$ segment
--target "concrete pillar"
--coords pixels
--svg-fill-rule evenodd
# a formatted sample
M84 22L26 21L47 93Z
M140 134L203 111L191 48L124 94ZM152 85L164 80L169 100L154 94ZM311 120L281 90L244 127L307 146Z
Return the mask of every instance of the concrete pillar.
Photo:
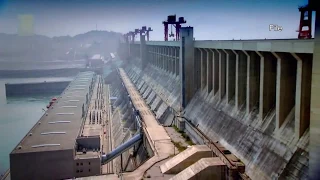
M195 57L194 62L195 60L194 67L194 92L195 92L199 89L201 89L201 53L199 49L197 49L199 48L195 49L195 53L193 54L195 54L194 59Z
M252 51L248 53L250 57L248 60L247 65L247 96L246 103L247 107L246 109L248 114L253 110L254 106L258 106L259 104L259 92L260 83L259 85L260 77L260 56L256 53Z
M212 53L207 49L205 49L207 62L207 93L210 93L212 90L213 81L212 80L213 74L212 76L213 72L212 74L213 67L212 62Z
M182 27L180 30L180 36L181 38L180 45L179 72L181 72L180 78L182 99L181 104L182 110L184 109L194 95L194 50L193 31L193 27Z
M247 63L250 58L246 51L239 51L238 53L239 57L236 60L236 82L235 101L235 106L238 111L241 106L242 105L246 103L246 92L247 74Z
M145 35L140 35L140 51L141 65L141 69L144 69L147 65L147 50L145 38Z
M169 51L170 53L169 49L170 51L169 47L166 47L166 55L165 53L166 57L165 55L166 59L166 66L168 74L170 74L171 70L170 72L170 60Z
M159 60L158 53L159 49L156 45L155 50L155 56L156 64L157 68L160 68Z
M171 47L168 47L168 55L167 53L168 61L168 67L170 75L171 75L173 71L172 70L172 65L171 52Z
M171 68L174 76L176 76L176 66L175 55L174 51L175 53L175 47L171 47L171 62L172 62L171 66L172 64Z
M131 51L130 40L126 45L128 52L128 58L131 57Z
M161 48L161 52L160 56L161 54L162 67L163 71L166 71L165 58L164 53L165 55L165 47L162 46Z
M219 55L219 97L220 101L221 101L226 93L226 54L221 50L217 50L217 51Z
M171 52L170 50L170 54L171 68L170 66L172 74L175 75L175 68L174 53L174 47L172 47L170 48Z
M320 60L319 62L320 56L320 18L319 7L316 12L315 29L314 47L313 58L312 73L311 98L311 102L310 125L310 143L309 160L310 158L309 165L309 177L311 180L315 180L319 178L320 166L320 112L319 114L320 105ZM314 8L315 6L316 0L309 0L309 4L314 4Z
M159 69L162 69L162 63L160 54L161 50L161 47L158 46L157 49L157 53L158 65Z
M156 59L155 48L157 47L151 46L152 48L152 57L154 66L156 67L157 66L156 62L157 64Z
M179 73L179 63L180 61L178 56L179 54L179 49L177 48L176 47L174 51L175 55L174 54L175 58L175 63L176 61L175 65L176 63L175 69L176 67L176 74L178 77Z
M156 50L156 46L153 46L153 59L155 67L157 67L157 63Z
M297 139L299 139L310 125L310 116L311 86L312 64L312 56L303 56L293 53L291 53L293 56L297 61L297 77L296 81L295 114L295 135Z
M238 54L235 51L223 50L226 54L226 62L227 60L226 69L226 97L228 105L229 103L235 95L235 82L236 76L235 78L236 70L236 59L238 58Z
M165 72L167 72L168 68L167 70L167 62L166 49L167 49L164 45L162 55L163 60L163 64Z
M256 51L256 52L260 57L260 90L259 97L259 116L260 120L263 120L271 109L274 108L276 99L276 78L277 60L269 53L264 53Z
M213 72L213 95L216 95L219 89L219 55L217 51L212 49L209 50L212 52L212 63L213 61L212 65L214 66L212 66Z
M276 129L279 129L284 122L287 116L295 105L296 76L296 72L297 62L293 58L289 58L289 57L282 53L278 53L272 52L272 53L277 59L277 71L276 92Z
M158 46L158 57L159 67L162 71L162 63L161 50L161 46Z
M205 51L200 48L199 47L200 52L200 56L201 70L201 90L202 90L206 87L207 75L206 58L204 54L205 54Z
M166 68L169 75L170 73L170 58L169 54L170 50L169 52L169 47L166 47L165 57L166 61Z

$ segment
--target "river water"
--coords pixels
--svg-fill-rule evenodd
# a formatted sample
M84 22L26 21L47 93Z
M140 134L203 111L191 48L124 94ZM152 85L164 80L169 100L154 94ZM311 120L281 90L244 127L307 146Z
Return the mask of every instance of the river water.
M15 146L19 143L23 136L25 136L30 129L39 119L43 114L47 104L54 95L43 95L19 97L6 98L5 91L5 83L33 82L46 81L57 81L70 80L73 78L25 78L23 79L0 79L0 175L4 173L9 167L9 154Z

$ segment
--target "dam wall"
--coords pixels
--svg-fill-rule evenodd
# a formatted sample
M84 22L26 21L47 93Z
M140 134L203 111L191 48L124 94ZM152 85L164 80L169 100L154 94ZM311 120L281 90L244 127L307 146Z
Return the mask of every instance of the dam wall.
M6 95L7 97L18 96L32 95L43 94L61 94L68 85L69 85L70 81L55 81L51 82L42 82L26 83L22 83L8 84L10 83L5 84Z
M128 75L150 107L156 116L159 123L165 125L163 126L168 126L172 125L174 118L174 111L179 112L179 101L180 95L179 91L180 87L180 83L178 78L172 74L168 74L149 64L145 70L146 71L141 71L141 69L136 66L132 64L133 65L126 66L125 69Z
M143 97L147 100L159 123L165 125L175 124L179 130L185 131L196 144L207 144L218 157L231 169L236 169L236 164L228 160L226 152L236 155L245 165L245 175L253 179L309 179L309 149L310 129L316 131L310 124L316 116L317 108L314 98L318 97L318 94L312 96L311 88L318 86L314 80L317 76L311 73L316 65L314 58L314 39L274 39L238 40L203 40L199 41L194 39L192 26L180 28L180 41L145 41L141 35L139 42L133 42L125 41L120 47L119 53L126 62L125 70ZM219 151L214 144L219 144L223 146L225 152ZM311 153L317 154L315 148ZM239 173L244 169L240 168Z
M185 125L185 131L196 144L204 144L205 140L194 130L196 129L204 134L213 142L218 141L239 158L246 166L246 173L253 179L268 179L272 178L291 179L307 179L308 169L308 152L309 130L304 133L300 139L296 139L294 135L294 111L292 110L285 120L285 124L278 130L276 129L275 108L271 109L263 121L259 120L257 107L252 108L251 112L247 115L244 104L238 108L235 107L235 97L231 98L228 104L225 97L221 100L219 94L207 93L206 88L199 88L188 104L184 111ZM156 115L159 122L164 125L170 125L172 121L178 120L173 117L179 113L179 92L180 84L179 80L176 76L154 66L150 64L142 71L138 63L133 63L124 67L127 73Z

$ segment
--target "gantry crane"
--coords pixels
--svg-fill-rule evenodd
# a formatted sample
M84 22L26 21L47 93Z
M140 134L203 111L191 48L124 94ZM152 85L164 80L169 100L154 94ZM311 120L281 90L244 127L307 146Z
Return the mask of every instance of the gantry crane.
M176 36L175 34L176 40L177 42L180 38L179 31L181 27L181 24L187 23L186 22L184 19L184 17L179 17L177 22L176 20L176 15L170 15L167 17L167 21L163 21L164 27L164 40L167 41L168 41L168 26L170 23L171 27L171 32L169 36L170 37L174 37L174 35L172 31L172 26L174 26L176 30Z
M311 39L312 37L312 31L311 27L312 23L312 8L308 5L304 6L302 6L298 8L301 14L300 16L300 20L299 29L297 30L298 34L298 39Z
M152 27L148 27L148 28L145 26L143 26L141 30L145 33L146 33L147 39L148 42L149 40L149 32L154 30L150 28Z

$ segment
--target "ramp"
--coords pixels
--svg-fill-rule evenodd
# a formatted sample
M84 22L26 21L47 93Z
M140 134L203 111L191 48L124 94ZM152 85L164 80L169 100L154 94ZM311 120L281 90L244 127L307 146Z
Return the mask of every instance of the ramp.
M176 174L180 172L196 162L202 158L209 157L213 156L212 155L212 151L205 145L195 145L193 146L192 146L183 151L172 158L165 163L160 166L161 172L165 174Z
M139 143L142 139L143 135L140 133L139 133L127 141L123 144L119 146L115 149L109 153L105 155L102 155L101 159L101 163L104 164L108 163L109 162L115 158L120 155L124 152L132 147L137 143Z
M214 157L212 158L203 158L198 161L181 172L175 176L170 179L171 180L221 180L225 180L227 177L227 166L221 161L219 157Z

